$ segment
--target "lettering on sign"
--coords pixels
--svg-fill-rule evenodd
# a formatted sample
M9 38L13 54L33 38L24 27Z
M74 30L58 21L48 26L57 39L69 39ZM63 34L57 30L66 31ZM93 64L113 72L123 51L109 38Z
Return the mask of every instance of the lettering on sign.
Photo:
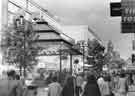
M125 14L128 15L135 15L135 8L125 8L124 11Z
M135 33L135 0L122 0L121 4L122 6L121 5L122 9L122 20L121 25L122 33Z
M135 22L135 17L129 16L131 17L123 17L122 22Z
M124 11L123 13L124 17L123 15L122 22L135 22L135 8L126 8L122 10Z

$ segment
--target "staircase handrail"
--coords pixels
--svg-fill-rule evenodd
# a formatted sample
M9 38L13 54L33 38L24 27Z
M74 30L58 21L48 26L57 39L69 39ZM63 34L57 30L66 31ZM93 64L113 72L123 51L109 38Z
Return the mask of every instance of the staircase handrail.
M53 21L51 22L54 22L58 24L54 19L52 19L54 18L49 15L50 13L39 5L38 4L31 0L28 1L37 8L41 10L41 11L45 13L44 16L46 14L47 17L51 20ZM21 9L22 9L27 13L30 15L32 15L32 11L31 13L28 9L23 7L19 5L17 5L17 3L13 1L9 0L9 4L10 3ZM60 31L62 30L60 30L54 26L53 27L50 23L51 26L49 26L53 29L54 29L59 33L64 35L69 38L72 42L72 43L76 41L75 40L62 32ZM16 15L16 14L8 10L8 12L10 12L12 14ZM63 39L64 39L64 38L63 37Z
M12 1L9 0L9 4L10 3L21 9L22 9L29 14L32 15L32 13L28 10L25 8L21 6L16 4L16 2ZM11 12L11 11L10 10L10 12ZM12 11L12 13L13 13L13 12Z

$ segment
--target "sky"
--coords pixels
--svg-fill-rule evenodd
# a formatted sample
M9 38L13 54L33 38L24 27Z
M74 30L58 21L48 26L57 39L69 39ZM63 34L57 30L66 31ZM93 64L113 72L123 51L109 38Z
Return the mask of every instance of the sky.
M73 25L88 25L101 39L105 46L110 39L113 42L115 50L119 52L122 58L126 59L131 56L132 50L132 46L133 34L122 34L121 31L121 24L120 26L121 18L119 17L111 17L110 14L110 2L114 2L119 1L121 0L33 0L36 2L46 9L56 17L57 17L57 19L62 26ZM14 0L12 1L16 1L18 0Z
M108 40L112 40L115 50L119 52L122 58L126 59L131 56L132 50L132 46L133 34L122 34L120 29L121 25L120 26L121 18L119 17L110 17L110 5L109 7L110 2L121 1L119 0L34 0L38 3L43 7L47 9L51 13L56 15L59 21L62 25L89 25L90 29L91 27L101 39L105 45L107 44Z

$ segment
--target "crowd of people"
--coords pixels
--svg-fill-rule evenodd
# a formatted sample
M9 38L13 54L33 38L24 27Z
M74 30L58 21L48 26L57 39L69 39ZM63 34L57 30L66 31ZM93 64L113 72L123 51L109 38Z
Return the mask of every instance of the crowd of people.
M24 87L23 89L24 82L22 82L20 81L20 77L14 70L10 70L12 71L7 72L7 76L6 77L8 78L1 79L0 82L0 96L22 96L23 92Z
M51 73L46 80L48 80L47 84L48 92L47 91L48 96L135 96L135 76L132 74L126 74L122 72L117 74L114 74L102 73L98 76L96 75L92 72L80 73L75 75L71 75L71 73L59 74L59 72L54 72L56 73ZM11 72L7 72L8 79L6 80L1 80L0 85L0 96L37 96L37 94L36 87L33 94L29 93L28 88L32 89L32 86L26 86L24 80L21 79L19 75L14 72L16 71L9 71Z
M49 87L48 96L50 96L135 96L135 85L134 76L132 76L128 74L123 73L115 74L102 74L99 76L98 77L93 74L89 73L85 74L79 74L75 76L68 75L66 78L64 83L62 87L62 85L59 81L56 75L52 77L52 81L49 85ZM133 89L131 93L130 93L129 89L131 90L130 87L134 88ZM133 93L134 95L131 95Z

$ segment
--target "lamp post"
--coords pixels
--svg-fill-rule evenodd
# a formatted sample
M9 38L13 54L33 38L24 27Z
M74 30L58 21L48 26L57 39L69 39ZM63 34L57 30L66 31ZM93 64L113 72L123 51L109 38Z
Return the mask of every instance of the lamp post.
M20 16L20 22L23 27L23 31L25 33L23 34L24 38L23 37L24 41L23 39L24 44L23 42L24 51L23 60L24 73L23 73L25 77L26 73L26 62L25 58L26 54L24 53L26 53L25 48L26 50L26 31L24 29L25 29L25 25L23 24L25 24L24 17L22 16ZM26 28L26 30L27 30L27 29Z
M87 42L83 41L82 41L80 45L81 49L82 49L83 59L83 73L84 71L85 59L85 48L89 47L88 46Z
M22 66L24 69L23 74L25 77L26 71L26 65L25 56L26 56L25 52L26 46L25 47L26 43L26 38L25 27L25 23L24 16L20 15L19 18L16 19L16 28L20 30L21 30L23 37L23 41L22 45L23 49L23 56L20 57L21 61L20 62L20 66L19 64L20 68L20 75L22 75Z
M59 82L61 82L61 78L62 68L62 48L63 42L60 42L60 46L59 53L60 60L60 64L59 69L60 67L59 78Z
M83 45L81 45L82 49L83 61L83 71L84 73L84 69L85 59L85 46Z
M60 48L59 52L60 58L60 74L62 71L62 55L61 57L62 53L62 50Z

